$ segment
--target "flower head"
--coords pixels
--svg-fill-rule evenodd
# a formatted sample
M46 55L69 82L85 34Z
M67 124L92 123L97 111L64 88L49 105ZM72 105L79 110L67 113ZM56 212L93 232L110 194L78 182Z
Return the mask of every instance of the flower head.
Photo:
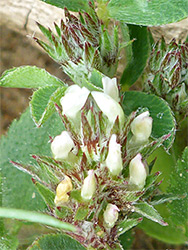
M109 149L108 154L106 160L106 164L112 175L116 176L119 175L123 168L123 165L121 155L121 145L116 142L116 137L117 137L114 133L111 137L109 144Z
M60 160L65 159L67 158L69 153L74 146L74 143L69 134L67 131L63 131L60 135L56 136L51 144L51 149L55 159Z
M105 211L104 212L103 216L105 224L108 225L106 226L110 228L114 227L115 223L118 219L118 212L120 211L117 206L112 204L108 204Z
M129 184L137 185L136 186L140 189L144 188L145 182L147 175L146 169L142 161L142 157L141 154L137 154L130 162L129 167L129 175L130 173Z
M90 200L93 196L95 192L96 188L96 181L94 173L94 170L90 170L88 171L88 175L84 180L84 182L81 189L81 197L85 200Z

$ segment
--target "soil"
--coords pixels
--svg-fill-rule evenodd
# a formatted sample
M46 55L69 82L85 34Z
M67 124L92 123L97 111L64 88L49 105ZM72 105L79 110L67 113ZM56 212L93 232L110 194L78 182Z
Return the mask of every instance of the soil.
M58 64L57 65L54 61L31 44L27 37L23 37L23 36L3 26L1 27L1 37L0 42L1 52L0 71L0 75L7 69L23 65L35 65L39 67L44 68L49 72L67 82L68 78L64 75ZM29 101L32 94L32 91L28 89L20 89L4 88L0 88L1 101L0 118L0 133L5 134L7 130L13 119L19 118L20 114L28 107ZM144 232L137 228L134 232L135 238L132 249L137 250L184 250L187 248L183 246L174 246L163 243L156 240L147 236Z

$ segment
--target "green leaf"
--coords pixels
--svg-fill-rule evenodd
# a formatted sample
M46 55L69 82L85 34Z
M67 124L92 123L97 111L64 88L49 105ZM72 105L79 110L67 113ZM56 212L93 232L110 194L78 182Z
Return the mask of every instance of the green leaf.
M175 195L185 196L186 197L180 200L176 200L167 205L169 209L170 209L172 222L176 225L180 225L185 227L185 231L187 227L188 228L188 200L188 147L186 147L183 153L182 158L177 161L176 167L174 170L171 174L169 182L170 184L169 188L166 190L171 193Z
M93 69L90 76L89 77L89 81L94 85L99 88L103 89L102 79L103 75L102 73L95 69Z
M2 235L4 236L0 237L0 249L3 250L16 250L19 248L17 248L19 244L19 242L17 238L17 237L11 235L5 234L7 235ZM1 230L0 233L2 233Z
M133 239L132 232L131 230L128 231L124 233L125 234L120 235L119 239L124 250L130 250L133 243L134 237Z
M154 138L160 138L165 135L171 134L171 135L168 139L164 141L163 145L164 145L166 149L170 148L174 140L175 132L175 120L171 111L171 110L166 102L162 99L154 95L150 94L142 93L144 92L128 91L130 92L125 92L122 103L123 109L126 115L130 115L131 113L132 112L138 110L136 109L148 108L150 114L153 119L152 132L151 136Z
M64 234L49 234L41 237L35 241L33 242L32 246L29 247L28 250L86 250L80 243L69 236L68 236Z
M164 204L161 205L157 205L158 209L157 207L158 210L165 220L169 225L166 227L164 227L159 224L153 222L153 221L146 219L142 220L144 221L138 226L142 229L150 236L155 238L161 241L171 244L183 244L187 242L187 237L185 236L185 232L182 228L172 224L171 223L169 219L166 218L171 216L169 212ZM159 207L159 206L160 206L160 210Z
M182 196L169 193L165 194L163 194L154 196L150 203L152 205L156 205L161 204L167 202L171 202L175 200L179 200L178 201L184 198L185 198L182 194Z
M153 26L165 24L180 21L188 16L188 0L150 0L152 1L144 0L111 0L108 5L107 9L109 13L109 16L119 21L128 23L132 24L148 26Z
M86 13L89 9L88 1L86 0L70 0L72 1L68 0L40 0L42 1L49 4L56 6L60 8L65 8L65 6L68 10L77 12L81 10L82 11L86 11Z
M136 40L127 47L132 46L132 55L130 60L126 66L126 67L122 75L120 82L122 85L126 85L131 86L139 77L143 71L146 65L148 56L149 54L150 47L149 43L147 27L143 27L134 25L128 25L129 32L131 40L135 39ZM125 24L122 24L121 27L124 28Z
M137 205L136 203L135 209L134 209L136 213L137 213L153 221L158 223L163 226L167 226L168 225L163 219L160 215L155 208L147 203L138 203Z
M37 88L47 86L64 86L64 84L61 80L50 74L45 70L37 67L35 66L22 66L20 67L11 69L4 72L0 79L0 86L4 87L21 88Z
M142 221L142 218L138 218L134 219L135 218L127 219L126 217L126 219L122 221L122 222L118 224L118 235L120 235L124 233L132 228L138 224Z
M0 210L0 217L5 218L17 219L21 220L25 220L31 222L39 223L57 228L75 232L76 230L76 228L72 225L68 223L63 222L51 216L44 214L36 212L19 209L17 209L1 207Z
M53 192L45 186L38 182L37 183L36 181L35 186L42 197L46 204L50 206L52 208L54 208L55 204L54 205L55 193Z
M75 216L75 220L84 220L85 218L88 214L88 208L80 207L80 209L79 207Z
M61 133L64 129L62 122L58 115L55 112L41 128L37 128L32 120L28 109L21 117L19 121L14 121L10 127L7 136L2 136L1 140L0 149L1 154L0 163L2 169L3 183L3 206L8 207L19 208L31 210L44 210L45 205L37 191L34 186L29 175L18 170L10 163L10 160L17 162L20 162L26 165L29 163L29 166L37 162L32 158L30 154L51 155L50 145L48 144L49 139L49 135L55 136Z
M167 204L161 204L156 206L157 209L166 222L170 225L165 228L162 226L146 219L144 219L143 223L139 225L148 235L157 239L164 242L171 244L184 244L188 241L187 228L188 228L187 221L187 206L188 208L187 201L187 196L185 197L187 193L187 173L188 165L187 152L187 148L186 148L181 159L178 160L176 168L172 166L174 164L169 155L167 155L164 151L160 149L158 153L157 166L155 163L155 170L160 168L161 171L163 171L162 176L165 181L160 185L165 192L169 192L176 197L182 198L178 200L174 200ZM154 155L152 157L156 156L156 151Z
M64 93L66 89L66 87L56 88L58 87L52 86L46 86L48 87L41 88L34 92L32 99L30 103L31 111L32 116L37 126L41 126L55 111L55 104L56 102L59 106L60 104L60 102L59 102Z

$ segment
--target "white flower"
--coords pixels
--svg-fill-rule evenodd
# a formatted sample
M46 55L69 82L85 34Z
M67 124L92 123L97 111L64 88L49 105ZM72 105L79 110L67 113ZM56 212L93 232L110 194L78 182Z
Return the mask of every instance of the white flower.
M146 111L136 117L131 124L131 130L133 134L133 142L138 143L142 143L147 141L151 134L152 128L152 121L153 121L151 117L149 117L149 113L150 112Z
M130 175L129 184L137 185L136 186L140 189L144 188L145 182L147 175L146 169L142 161L142 157L141 154L137 154L130 162L129 167L129 173Z
M96 181L94 173L94 170L90 170L88 171L88 175L84 180L84 182L81 189L81 197L85 200L90 200L93 196L95 192L96 188Z
M104 212L103 216L105 224L108 225L106 226L110 228L114 227L115 223L118 219L118 212L120 211L117 206L112 204L108 204L105 211Z
M119 92L117 84L117 80L116 78L112 78L112 79L106 76L102 78L103 87L104 91L104 93L109 95L110 96L117 102L119 102L120 98L119 100Z
M89 94L90 92L87 88L83 87L81 88L77 85L73 85L69 87L68 88L65 93L65 95L61 98L60 102L62 106L63 110L63 114L70 118L75 119L77 115L82 108L86 102Z
M114 133L111 137L109 144L109 149L108 154L106 160L106 164L112 175L116 176L119 175L123 168L122 160L121 155L121 145L116 142L116 137L117 137Z
M101 92L93 91L91 93L98 106L104 114L108 117L109 121L113 124L118 116L119 118L120 124L123 125L125 118L124 113L121 107L118 102L116 102L113 98L106 94Z
M63 181L61 181L58 185L56 189L56 194L54 202L56 206L61 206L69 200L69 195L67 193L71 191L73 188L71 180L68 176L65 176Z
M74 146L74 143L69 134L67 131L63 131L60 135L56 136L51 144L51 149L55 159L58 160L66 159L67 158L69 153Z

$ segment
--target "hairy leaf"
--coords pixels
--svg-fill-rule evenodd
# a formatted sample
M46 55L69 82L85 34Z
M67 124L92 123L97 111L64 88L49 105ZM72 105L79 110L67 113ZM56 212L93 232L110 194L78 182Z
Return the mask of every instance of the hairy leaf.
M162 226L166 226L169 225L165 222L164 221L160 215L155 208L147 203L138 203L135 207L135 212L136 212L141 215L149 219L162 225Z
M61 80L56 77L49 74L46 70L39 68L35 66L22 66L20 67L11 69L4 72L0 79L0 86L6 87L19 88L36 88L48 86L64 86L64 84Z
M56 88L58 87L52 86L46 86L48 87L41 88L34 92L32 99L30 103L31 111L32 116L37 126L41 126L55 111L55 103L59 104L59 102L64 93L66 89L66 87Z
M173 193L174 195L185 196L184 198L180 200L176 200L167 205L168 206L171 212L171 219L173 223L177 225L181 225L185 227L185 229L188 228L188 200L188 147L186 147L183 153L182 158L177 161L176 168L174 168L174 170L171 174L169 181L170 185L167 191Z
M188 0L150 0L152 1L144 0L111 0L108 5L107 9L109 13L109 16L119 21L120 21L132 24L148 26L160 25L169 23L176 22L187 17L188 15Z
M43 210L45 206L43 202L33 184L30 176L13 167L9 160L20 162L24 164L35 164L35 160L31 158L31 154L51 155L49 142L49 135L55 136L61 133L64 128L60 118L56 113L51 116L45 124L41 128L37 128L31 118L29 110L27 110L21 117L18 121L15 120L10 127L9 131L7 135L1 138L0 150L1 154L0 164L2 169L3 183L3 206L9 207L26 209L31 210Z
M27 249L29 250L68 250L87 250L81 244L72 238L64 234L48 234L50 235L45 235L33 242L32 246Z

